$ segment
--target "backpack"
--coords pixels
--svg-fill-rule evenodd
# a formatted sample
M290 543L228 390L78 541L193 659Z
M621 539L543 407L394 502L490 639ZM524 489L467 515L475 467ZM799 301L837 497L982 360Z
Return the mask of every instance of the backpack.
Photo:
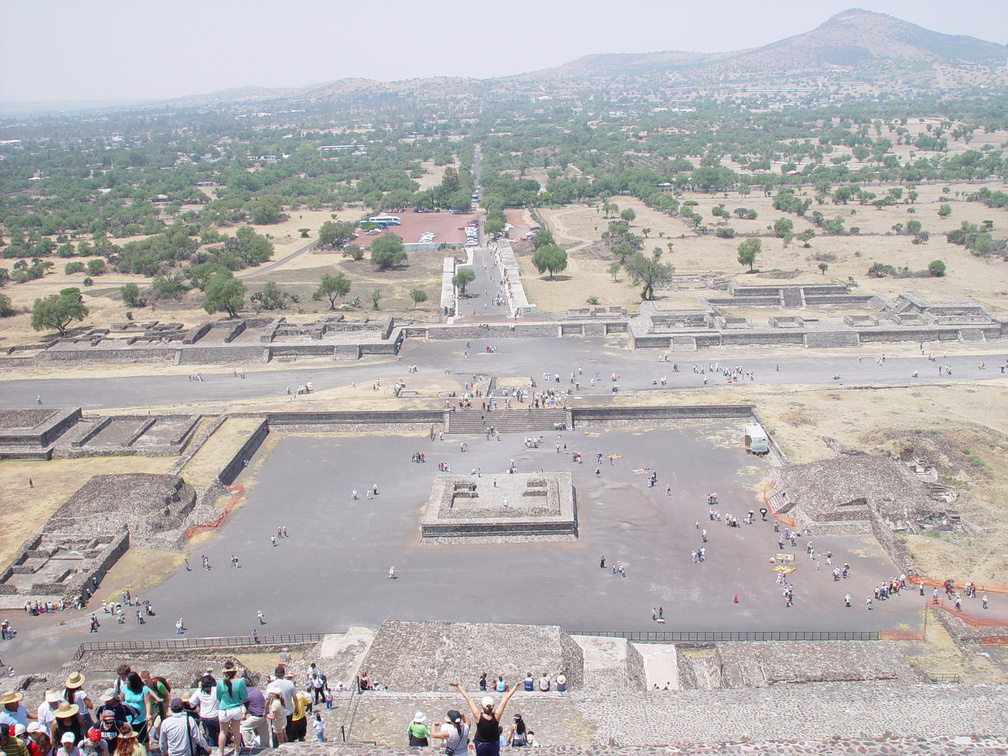
M162 693L161 687L163 689L163 693L166 694L171 692L171 688L166 678L159 676L155 676L151 678L152 682L157 683L159 688L158 693Z

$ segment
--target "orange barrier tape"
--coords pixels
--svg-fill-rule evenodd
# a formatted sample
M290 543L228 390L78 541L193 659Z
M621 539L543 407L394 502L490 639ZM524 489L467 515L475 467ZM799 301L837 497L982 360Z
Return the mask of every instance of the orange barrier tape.
M244 494L245 490L242 484L227 486L232 492L230 499L219 514L209 521L187 529L184 534L187 540L191 539L194 535L216 528L225 520L228 513L236 505L238 501Z

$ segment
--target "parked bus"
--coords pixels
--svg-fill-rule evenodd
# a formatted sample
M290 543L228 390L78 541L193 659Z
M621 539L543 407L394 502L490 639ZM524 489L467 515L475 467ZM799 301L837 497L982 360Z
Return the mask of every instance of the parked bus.
M386 226L397 226L401 225L401 220L399 216L374 216L369 218L369 222Z

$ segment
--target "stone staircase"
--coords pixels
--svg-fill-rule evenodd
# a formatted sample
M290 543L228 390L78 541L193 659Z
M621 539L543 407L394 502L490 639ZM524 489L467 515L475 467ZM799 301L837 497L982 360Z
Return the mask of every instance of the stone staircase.
M979 329L964 328L959 330L958 334L960 342L966 344L984 344L986 341L983 331Z
M697 351L696 337L683 335L674 335L671 339L671 351L676 352L693 352Z
M555 431L559 427L568 428L570 419L567 410L559 409L533 409L529 411L526 406L517 408L497 410L490 412L477 409L461 410L446 413L445 433L477 435L484 434L487 428L493 426L500 434L511 433L536 434Z
M805 301L803 288L798 287L781 287L781 303L782 307L789 309L805 308Z

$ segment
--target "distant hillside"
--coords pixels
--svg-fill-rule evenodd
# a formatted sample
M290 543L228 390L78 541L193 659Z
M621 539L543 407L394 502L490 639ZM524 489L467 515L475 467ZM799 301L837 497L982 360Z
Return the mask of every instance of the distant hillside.
M619 104L618 109L689 104L690 100L758 100L761 105L823 105L847 100L1008 91L1008 46L972 37L942 34L887 15L852 8L834 16L815 29L758 48L712 54L672 51L645 53L590 55L553 68L503 78L483 80L447 77L386 82L355 78L306 87L269 89L249 87L172 100L169 104L188 106L235 106L245 109L345 108L361 112L395 109L432 109L459 114L490 106L558 100L573 106Z

